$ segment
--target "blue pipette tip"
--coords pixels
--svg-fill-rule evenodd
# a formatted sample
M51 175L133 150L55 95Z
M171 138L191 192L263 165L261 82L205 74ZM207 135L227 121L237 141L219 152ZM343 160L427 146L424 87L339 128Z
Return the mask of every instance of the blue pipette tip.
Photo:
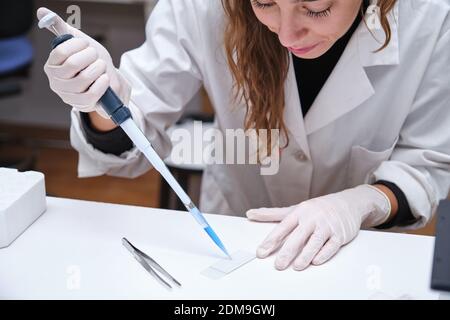
M214 231L209 225L208 227L204 228L204 229L211 238L220 249L226 254L229 259L231 259L231 257L230 255L221 241L217 235Z

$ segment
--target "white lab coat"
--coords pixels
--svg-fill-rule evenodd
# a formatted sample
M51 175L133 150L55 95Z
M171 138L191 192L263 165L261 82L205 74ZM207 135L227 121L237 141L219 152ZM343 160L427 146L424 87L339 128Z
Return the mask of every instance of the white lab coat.
M450 184L450 0L399 0L389 18L392 30L392 39L388 47L380 52L374 52L384 40L384 31L375 29L370 31L382 42L377 42L364 23L360 24L337 65L306 116L302 117L294 69L291 65L285 86L286 102L284 118L290 134L290 145L283 152L278 174L262 176L257 165L213 165L206 168L203 180L200 206L202 211L242 216L249 208L290 206L311 198L335 192L361 184L384 180L393 182L404 192L414 215L421 220L413 227L420 227L430 219L440 200L447 196ZM179 119L185 105L203 84L215 108L217 129L243 128L245 106L232 106L232 78L226 62L222 40L224 21L224 14L219 0L163 0L158 3L146 26L146 42L140 47L123 54L119 71L130 83L133 89L129 106L135 119L162 157L170 153L171 144L165 130ZM79 114L73 111L71 137L73 146L79 151L79 177L85 177L105 174L126 177L137 177L150 169L149 163L135 148L119 156L101 153L87 143L80 124Z

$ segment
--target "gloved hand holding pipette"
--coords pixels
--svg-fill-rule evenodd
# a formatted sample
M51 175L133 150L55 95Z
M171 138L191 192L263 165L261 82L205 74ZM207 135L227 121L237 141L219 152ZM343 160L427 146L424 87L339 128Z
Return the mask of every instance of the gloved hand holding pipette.
M136 146L168 183L197 222L220 249L230 258L230 256L222 242L190 198L175 179L143 133L132 119L130 111L124 103L129 101L131 89L117 71L112 63L112 59L103 46L81 32L69 26L59 17L48 9L40 8L37 13L40 28L46 28L57 36L52 43L53 49L45 66L45 70L49 80L51 88L66 102L82 112L98 111L106 118L111 118L115 124L120 126Z
M79 30L69 25L47 8L40 8L37 12L38 19L42 21L44 17L50 15L54 16L54 22L50 30L57 36L65 34L69 34L74 36L74 38L67 40L51 52L45 65L44 70L49 80L50 88L67 104L81 112L89 112L96 111L105 118L109 119L108 115L99 104L99 99L106 91L109 85L125 105L129 103L131 89L128 83L120 74L114 66L110 55L106 49L99 43Z

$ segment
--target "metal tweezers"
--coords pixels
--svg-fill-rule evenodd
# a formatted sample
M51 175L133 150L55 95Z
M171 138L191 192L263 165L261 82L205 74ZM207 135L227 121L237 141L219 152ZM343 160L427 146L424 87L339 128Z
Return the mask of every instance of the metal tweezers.
M181 284L165 270L154 260L146 254L131 244L126 238L122 238L122 242L125 247L144 268L154 277L157 281L168 289L172 289L172 286L165 280L155 271L158 271L162 275L169 279L179 287L181 287Z

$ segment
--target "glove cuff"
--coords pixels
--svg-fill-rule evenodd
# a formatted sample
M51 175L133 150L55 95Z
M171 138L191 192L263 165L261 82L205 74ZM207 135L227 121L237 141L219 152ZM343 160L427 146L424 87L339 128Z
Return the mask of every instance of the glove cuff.
M371 185L367 184L366 185L362 185L356 188L361 191L361 200L366 201L370 203L370 209L362 218L362 228L369 228L380 225L386 222L389 218L391 214L392 209L390 200L386 194L377 188Z

